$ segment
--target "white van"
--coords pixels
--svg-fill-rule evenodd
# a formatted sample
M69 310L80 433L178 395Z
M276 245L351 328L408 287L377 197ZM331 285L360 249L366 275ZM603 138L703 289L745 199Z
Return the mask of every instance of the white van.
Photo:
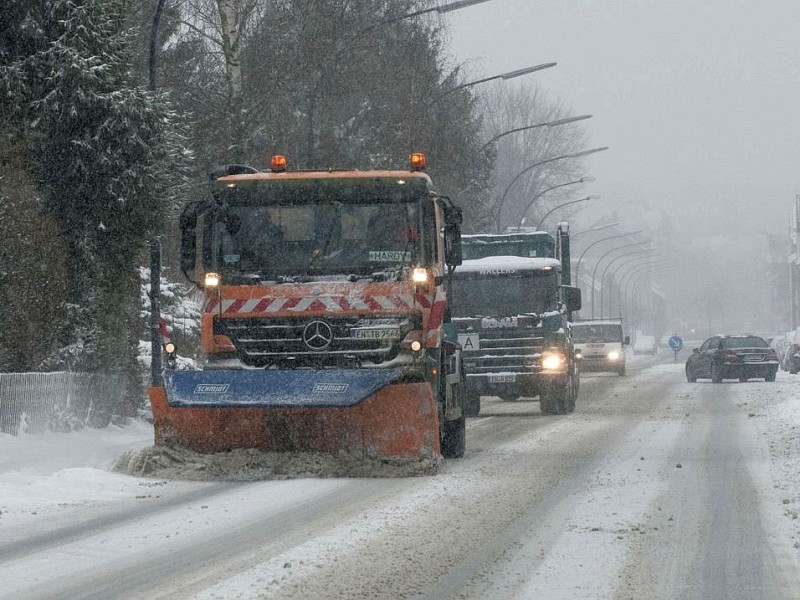
M621 376L625 376L626 364L626 353L624 347L630 343L629 338L623 335L622 320L602 319L604 320L584 320L573 322L571 326L574 345L581 358L579 366L581 372L615 372Z

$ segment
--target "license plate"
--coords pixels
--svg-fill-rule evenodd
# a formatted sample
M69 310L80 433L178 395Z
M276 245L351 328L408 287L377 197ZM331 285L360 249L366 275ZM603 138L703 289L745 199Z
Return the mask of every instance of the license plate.
M764 358L763 356L753 355L749 356L744 356L743 362L752 363L763 362Z
M397 328L371 328L369 329L354 329L350 331L350 338L370 340L399 339L400 337L400 330Z
M512 383L516 381L516 375L512 373L505 373L501 374L491 374L487 377L490 383Z

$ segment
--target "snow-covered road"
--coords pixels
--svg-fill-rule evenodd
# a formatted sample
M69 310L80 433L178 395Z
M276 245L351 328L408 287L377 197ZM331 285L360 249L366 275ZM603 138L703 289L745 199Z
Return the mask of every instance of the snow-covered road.
M543 417L536 402L485 402L481 416L468 422L468 450L465 459L447 462L438 475L397 479L308 479L241 483L174 481L133 477L112 472L109 465L124 451L149 446L153 435L147 423L98 431L14 437L0 434L0 598L552 598L800 598L800 378L780 372L776 383L686 383L681 365L631 356L628 377L584 375L577 413L561 417Z

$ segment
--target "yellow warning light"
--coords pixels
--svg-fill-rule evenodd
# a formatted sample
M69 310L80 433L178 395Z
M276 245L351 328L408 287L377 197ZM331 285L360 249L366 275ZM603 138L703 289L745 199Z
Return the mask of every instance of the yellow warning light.
M410 160L410 166L412 171L423 171L426 167L426 159L424 153L412 153Z
M271 172L285 172L287 169L287 161L285 156L281 155L274 155L271 159Z

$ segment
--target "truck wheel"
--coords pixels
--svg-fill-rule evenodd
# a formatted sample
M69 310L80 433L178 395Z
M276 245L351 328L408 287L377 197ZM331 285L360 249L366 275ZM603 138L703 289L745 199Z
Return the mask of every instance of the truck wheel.
M464 456L466 445L466 419L464 415L458 418L450 421L445 421L440 442L442 455L445 458L460 458Z
M765 381L768 382L774 382L776 379L776 373L772 372L774 373L769 373L766 375L765 376Z
M618 374L621 378L622 377L626 376L626 369L624 365L618 372Z
M697 380L697 378L692 371L690 371L689 367L686 367L686 374L687 382L691 383L695 383Z
M569 389L568 394L566 410L567 413L571 413L575 411L576 404L579 388L579 381L577 375L573 379L572 384Z
M476 390L469 388L465 388L464 393L464 412L465 416L470 417L478 416L481 408L481 402L480 395Z
M712 364L711 369L711 379L713 383L720 383L724 380L719 372L718 367L714 364Z
M547 415L552 414L552 410L549 405L549 398L546 393L546 392L542 391L539 393L540 405L540 409L541 413Z
M540 394L540 409L543 414L566 414L568 407L568 401L567 397L569 393L567 386L558 386L546 385L542 390Z

